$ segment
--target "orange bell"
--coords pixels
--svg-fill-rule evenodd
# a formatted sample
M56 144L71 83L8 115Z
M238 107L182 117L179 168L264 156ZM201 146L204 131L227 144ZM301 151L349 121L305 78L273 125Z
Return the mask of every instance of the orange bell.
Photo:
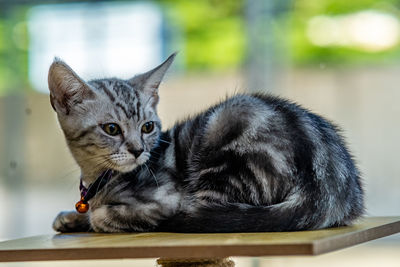
M89 209L89 204L86 202L85 202L83 197L80 198L82 199L75 204L75 209L76 207L77 212L82 213L86 213Z

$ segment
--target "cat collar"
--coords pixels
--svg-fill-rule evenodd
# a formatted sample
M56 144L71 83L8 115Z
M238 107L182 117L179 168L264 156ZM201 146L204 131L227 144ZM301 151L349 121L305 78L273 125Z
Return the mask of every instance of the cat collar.
M109 169L105 171L96 179L94 183L90 184L88 188L87 188L83 185L82 178L80 181L80 186L79 186L81 198L75 205L76 210L80 213L86 213L89 209L89 205L88 201L95 196L97 192L101 190L107 183L110 179L113 173L113 171Z

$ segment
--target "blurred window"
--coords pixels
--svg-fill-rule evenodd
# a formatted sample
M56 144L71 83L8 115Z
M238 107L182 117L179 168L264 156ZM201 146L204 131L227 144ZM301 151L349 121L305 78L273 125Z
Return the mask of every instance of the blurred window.
M90 78L98 78L106 75L127 78L139 72L152 67L158 64L162 55L162 14L157 5L143 2L136 2L132 3L72 4L43 5L32 8L28 15L28 22L30 43L29 64L29 78L35 89L47 93L47 75L48 67L55 56L60 57L78 73L85 78L89 75L97 75Z

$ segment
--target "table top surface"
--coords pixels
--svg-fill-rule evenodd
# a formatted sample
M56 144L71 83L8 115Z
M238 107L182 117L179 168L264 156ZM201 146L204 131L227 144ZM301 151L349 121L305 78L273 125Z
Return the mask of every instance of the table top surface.
M247 233L212 234L149 233L106 234L90 233L80 233L45 235L12 240L0 242L0 262L13 261L66 260L91 259L153 258L163 257L174 258L209 258L235 256L271 256L294 255L316 255L340 249L390 235L400 232L400 217L370 217L361 220L352 226L342 227L311 231L289 232Z

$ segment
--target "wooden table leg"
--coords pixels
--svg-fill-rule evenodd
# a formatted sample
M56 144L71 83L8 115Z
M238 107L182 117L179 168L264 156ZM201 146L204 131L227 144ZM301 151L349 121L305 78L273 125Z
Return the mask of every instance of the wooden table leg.
M157 264L162 267L216 267L234 267L235 265L233 261L228 258L224 258L202 259L177 259L161 258L157 260Z

